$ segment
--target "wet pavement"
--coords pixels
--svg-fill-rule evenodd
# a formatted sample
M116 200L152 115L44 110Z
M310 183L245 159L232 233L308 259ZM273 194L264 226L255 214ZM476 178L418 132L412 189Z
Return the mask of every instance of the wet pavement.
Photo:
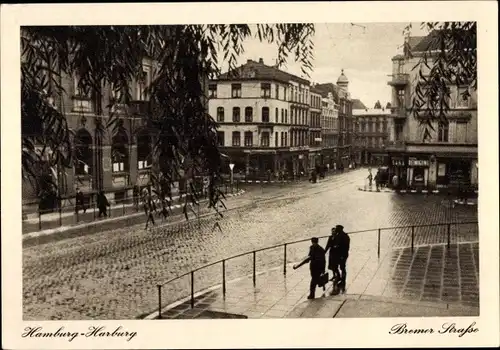
M227 283L225 296L220 285L194 296L194 307L191 307L191 298L187 298L163 308L161 314L162 319L180 319L203 318L207 311L217 313L213 318L224 318L225 314L247 318L311 318L360 317L479 316L478 243L452 244L449 249L443 244L419 247L412 252L411 248L394 249L378 259L375 251L352 254L348 261L347 289L344 295L330 296L331 287L324 292L318 287L315 301L307 300L309 280L307 267L294 271L288 265L288 272L285 277L282 268L273 269L257 275L254 286L253 275ZM149 320L158 318L158 312L148 315Z
M271 188L258 186L244 195L227 201L229 209L220 220L214 215L187 222L177 222L145 231L143 224L23 248L23 274L24 318L28 320L63 319L131 319L157 309L157 285L196 268L228 257L262 248L309 237L327 235L335 224L342 223L347 232L383 227L429 224L456 221L477 221L477 208L471 206L445 207L439 195L400 195L392 193L373 193L357 191L357 187L365 178L366 170L362 169L328 178L317 184L304 183L275 186ZM451 243L477 241L477 225L445 225L438 228L418 227L413 228L413 242L415 246L446 242L448 235ZM411 245L412 228L380 230L381 257L389 249ZM161 303L165 306L189 294L190 279L186 276L165 287ZM252 254L226 262L226 277L228 281L252 273ZM222 281L220 265L216 265L195 274L195 293ZM255 254L257 270L263 271L283 264L283 247ZM352 253L377 250L378 230L353 235ZM307 245L296 244L288 247L287 262L295 262L307 253ZM453 296L454 290L452 285L448 291Z

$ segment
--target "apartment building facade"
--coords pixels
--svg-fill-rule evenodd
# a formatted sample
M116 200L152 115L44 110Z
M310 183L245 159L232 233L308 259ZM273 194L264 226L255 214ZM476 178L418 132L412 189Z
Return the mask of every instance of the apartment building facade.
M309 168L312 169L321 164L322 144L322 98L321 93L312 86L310 89L310 97L309 120Z
M400 177L400 182L410 187L443 188L461 186L478 186L478 157L477 108L477 92L468 86L449 85L450 96L448 103L450 108L447 114L447 122L434 121L430 137L424 140L424 128L419 118L410 113L411 98L415 92L416 82L419 73L419 69L412 69L427 49L432 39L432 33L425 37L409 37L408 43L412 53L411 58L407 55L398 55L392 58L393 65L392 78L388 83L392 88L392 112L393 126L390 130L390 143L388 147L391 169ZM462 94L467 89L470 96L464 99ZM433 63L432 55L428 59L430 68ZM424 67L423 76L429 73L428 68Z
M356 142L357 148L360 153L360 159L359 164L368 165L386 165L388 162L388 155L385 148L389 140L389 133L390 135L389 125L391 113L391 110L383 108L379 109L353 109L353 116L356 121L357 129Z
M110 201L125 199L132 196L133 185L144 186L150 184L150 174L152 163L152 147L153 141L145 122L148 96L145 89L151 82L156 69L156 63L145 57L140 79L132 81L130 87L133 99L128 106L115 104L112 111L107 106L118 98L117 94L111 86L104 86L99 99L94 92L84 93L78 86L78 77L59 72L64 93L54 97L54 105L66 116L67 124L73 135L71 140L74 151L74 167L53 169L52 176L58 185L58 195L63 199L62 206L70 198L74 196L78 187L82 191L87 201L97 192L103 190ZM29 211L36 209L39 200L36 188L30 181L23 179L22 192L24 210ZM117 124L113 127L106 128L106 124L111 114L119 117ZM104 129L105 133L99 133L99 129Z
M237 68L235 72L222 74L218 79L209 82L209 113L218 121L218 141L222 152L227 155L234 165L234 173L250 176L262 176L268 174L285 173L289 175L308 172L309 130L309 104L310 98L309 81L280 70L276 67L265 65L263 59L258 61L248 60L247 63Z

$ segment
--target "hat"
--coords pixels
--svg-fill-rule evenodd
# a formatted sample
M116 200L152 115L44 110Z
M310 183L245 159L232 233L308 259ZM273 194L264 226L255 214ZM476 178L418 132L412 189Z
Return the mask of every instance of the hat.
M335 228L337 230L342 230L345 228L341 225L336 225Z
M317 237L312 237L311 239L312 243L318 243L318 241L319 241Z

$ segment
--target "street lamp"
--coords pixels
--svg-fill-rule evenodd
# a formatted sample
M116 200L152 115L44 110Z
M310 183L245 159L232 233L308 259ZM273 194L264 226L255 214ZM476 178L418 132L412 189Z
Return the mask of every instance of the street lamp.
M230 163L229 165L231 173L230 172L231 179L230 177L231 185L233 185L233 169L235 165L234 163Z

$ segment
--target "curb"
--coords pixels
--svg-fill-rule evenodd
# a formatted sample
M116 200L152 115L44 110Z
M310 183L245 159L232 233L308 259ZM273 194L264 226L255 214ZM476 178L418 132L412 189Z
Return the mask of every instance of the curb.
M444 193L439 190L435 190L429 191L424 189L422 190L417 190L413 189L409 190L404 189L399 191L399 193L411 193L424 194L428 194L430 193L435 194ZM398 193L398 191L391 189L384 188L377 191L376 189L370 188L366 188L358 187L358 190L364 192L377 192L394 193ZM477 189L473 192L478 195L478 193Z

